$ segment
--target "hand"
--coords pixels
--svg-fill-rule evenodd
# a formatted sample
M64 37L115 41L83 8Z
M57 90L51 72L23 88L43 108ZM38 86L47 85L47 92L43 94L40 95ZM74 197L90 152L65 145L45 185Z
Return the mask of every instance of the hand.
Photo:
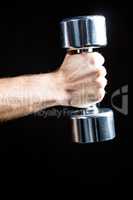
M93 104L100 102L103 98L105 94L105 90L104 89L107 83L107 80L105 79L106 71L104 67L102 66L104 62L104 59L102 55L98 53L94 52L95 53L86 53L71 55L67 54L65 58L63 63L57 73L57 77L59 78L55 80L59 82L59 92L60 90L59 99L59 104L67 106L82 107L86 107Z
M104 58L100 54L96 53L81 53L83 54L71 55L67 54L65 58L63 63L58 71L50 73L15 77L11 78L4 78L0 79L0 121L4 121L9 120L28 115L29 114L53 106L59 105L81 107L86 107L95 103L100 102L103 98L105 93L104 89L107 82L105 78L106 72L105 68L102 66L104 62Z

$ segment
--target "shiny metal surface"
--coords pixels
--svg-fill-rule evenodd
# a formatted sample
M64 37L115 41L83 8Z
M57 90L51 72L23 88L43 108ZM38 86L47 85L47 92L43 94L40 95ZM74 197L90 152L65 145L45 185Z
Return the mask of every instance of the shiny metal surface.
M65 19L60 23L61 25L61 29L62 47L67 49L70 54L74 54L86 52L87 53L92 52L93 48L97 48L99 47L106 46L107 44L106 29L106 25L104 16L78 16L80 17L76 17ZM92 105L85 109L80 109L80 111L79 111L78 107L76 112L72 112L69 116L70 127L71 137L71 141L78 143L88 143L99 142L103 141L112 140L115 136L114 118L113 113L110 109L98 109L96 105Z
M105 109L99 109L99 111L98 113L90 114L80 114L76 112L71 113L71 115L69 119L71 129L70 127L70 129L72 138L71 139L72 142L81 143L89 143L106 141L111 140L115 137L115 133L114 120L113 112L109 109Z
M64 19L60 24L61 26L61 32L62 44L63 48L67 48L71 49L76 48L85 48L90 47L94 48L97 47L106 46L107 42L106 31L106 25L105 18L104 16L96 15L94 16L82 16Z

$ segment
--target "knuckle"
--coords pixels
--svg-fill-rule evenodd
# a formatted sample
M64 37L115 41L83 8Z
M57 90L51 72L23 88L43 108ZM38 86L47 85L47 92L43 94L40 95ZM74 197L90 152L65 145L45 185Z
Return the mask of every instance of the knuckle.
M105 68L106 67L100 66L102 67L98 67L96 70L97 77L104 76L106 76L107 72Z
M103 64L105 60L103 56L99 53L97 52L92 52L94 53L90 53L88 57L89 59L90 61L91 59L91 63L94 65L102 65Z
M103 83L101 81L97 81L96 84L97 88L102 88L103 87Z
M95 81L97 88L104 88L107 84L107 79L105 78L97 78Z
M105 94L105 90L103 89L99 89L97 92L96 97L96 101L100 102L101 100L102 102L102 98L103 99Z
M101 66L101 70L104 77L105 75L106 77L107 71L104 66Z

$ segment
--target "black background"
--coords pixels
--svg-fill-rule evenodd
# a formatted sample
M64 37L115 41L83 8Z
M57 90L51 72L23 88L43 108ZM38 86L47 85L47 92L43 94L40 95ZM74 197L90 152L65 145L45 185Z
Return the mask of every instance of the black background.
M67 2L63 1L54 3L55 2L38 1L34 2L26 1L10 1L0 5L0 77L6 77L24 74L29 74L52 71L59 67L64 58L65 52L61 47L60 40L59 23L63 18L72 16L96 14L100 14L105 16L107 21L108 45L106 48L99 50L104 56L106 60L105 65L108 72L108 81L107 94L102 104L111 107L110 97L115 90L128 83L128 26L127 22L128 16L128 7L123 3L112 3L101 1L91 1ZM1 166L7 169L8 176L12 175L12 169L14 174L18 174L18 180L25 176L25 172L29 173L27 177L33 179L33 170L36 177L40 177L44 180L53 183L57 181L67 181L72 183L76 181L80 184L97 184L128 183L131 175L131 156L128 127L128 120L126 116L114 110L116 122L116 130L117 136L115 140L105 143L85 145L68 144L64 137L67 132L66 122L63 118L49 117L45 119L41 116L36 115L32 115L0 125L1 159L0 157Z

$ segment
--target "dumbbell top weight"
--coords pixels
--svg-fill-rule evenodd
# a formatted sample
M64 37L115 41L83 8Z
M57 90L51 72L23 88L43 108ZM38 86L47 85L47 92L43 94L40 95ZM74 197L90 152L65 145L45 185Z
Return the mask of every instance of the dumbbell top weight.
M108 45L107 44L106 27L105 17L100 15L96 15L92 16L81 16L69 18L64 19L60 24L61 25L61 29L62 47L65 48L72 49L87 48L91 47L93 48L97 48Z

